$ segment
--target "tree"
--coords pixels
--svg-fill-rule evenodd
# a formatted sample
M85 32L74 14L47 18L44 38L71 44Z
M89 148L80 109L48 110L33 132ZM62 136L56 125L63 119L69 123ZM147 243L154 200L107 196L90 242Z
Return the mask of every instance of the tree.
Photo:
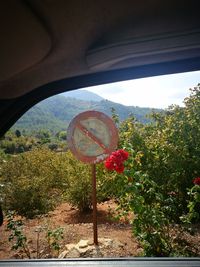
M20 137L21 136L21 132L17 129L15 132L16 137Z

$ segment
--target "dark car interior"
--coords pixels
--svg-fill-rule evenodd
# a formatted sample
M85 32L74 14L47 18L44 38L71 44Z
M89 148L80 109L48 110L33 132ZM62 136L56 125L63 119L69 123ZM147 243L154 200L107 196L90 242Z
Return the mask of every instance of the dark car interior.
M154 0L108 0L95 1L91 0L82 1L60 0L2 0L0 4L0 32L1 36L0 49L0 137L28 110L40 101L50 96L66 91L78 89L90 86L138 78L200 70L200 29L199 2L195 0L170 0L166 1ZM111 260L102 260L72 261L42 261L22 262L0 262L0 266L31 266L35 264L39 266L86 266L156 266L200 266L200 260L177 259L149 260Z

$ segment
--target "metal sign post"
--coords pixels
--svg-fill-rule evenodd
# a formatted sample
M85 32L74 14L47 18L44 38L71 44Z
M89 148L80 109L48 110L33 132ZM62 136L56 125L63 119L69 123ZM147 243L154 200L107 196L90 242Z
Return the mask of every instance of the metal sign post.
M91 164L92 170L92 198L93 214L93 234L94 244L97 245L98 245L98 239L97 222L97 206L96 189L96 164Z
M96 111L86 111L78 115L71 121L67 132L67 136L68 146L71 151L77 158L85 163L91 163L92 185L92 195L93 217L93 226L94 244L98 245L97 219L97 210L96 187L96 164L104 160L108 157L111 152L116 148L118 141L118 133L114 123L108 116L103 113Z

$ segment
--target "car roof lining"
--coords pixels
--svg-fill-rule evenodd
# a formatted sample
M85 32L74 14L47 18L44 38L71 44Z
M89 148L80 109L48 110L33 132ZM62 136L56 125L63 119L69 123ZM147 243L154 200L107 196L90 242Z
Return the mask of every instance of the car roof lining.
M142 61L142 65L146 65L159 62L161 58L159 54L153 61L148 61L149 57L146 56L150 46L148 42L150 36L154 39L154 43L151 43L151 51L154 51L154 55L159 46L167 59L168 52L167 50L168 44L164 47L159 38L160 34L164 36L173 31L177 36L181 31L192 31L200 28L200 23L198 11L198 2L193 0L189 1L171 0L166 1L152 0L140 0L135 1L127 0L123 2L112 0L108 1L104 0L100 1L87 0L87 5L81 1L49 0L8 0L0 3L0 9L2 14L0 17L0 31L8 34L4 44L0 44L0 68L1 72L0 93L0 99L4 99L15 98L31 91L41 86L57 80L70 78L106 70L118 69L141 65L140 57ZM116 65L116 57L119 53L116 51L114 64L109 64L108 56L112 56L115 51L111 49L106 53L97 57L102 59L103 67L97 70L93 68L88 56L92 54L93 62L97 54L93 50L108 47L124 42L130 38L139 46L134 46L130 49L126 46L122 47L120 51L124 55L123 51L127 51L126 58L118 59ZM177 60L183 59L187 57L187 50L192 47L183 41L183 47L179 48L185 50ZM179 43L172 38L171 45ZM200 40L196 44L200 50ZM175 45L174 53L177 52L177 45ZM133 55L135 60L129 60ZM189 32L187 40L191 37ZM146 43L143 49L139 49ZM175 57L169 60L174 61ZM197 56L200 51L196 51Z

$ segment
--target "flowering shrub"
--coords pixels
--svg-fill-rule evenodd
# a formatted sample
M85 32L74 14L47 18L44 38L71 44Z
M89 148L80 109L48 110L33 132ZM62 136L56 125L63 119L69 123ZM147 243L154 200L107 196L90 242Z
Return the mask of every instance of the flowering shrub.
M196 177L198 178L193 179L193 182L194 186L190 189L188 190L188 194L190 198L189 202L188 203L187 207L189 211L187 214L182 216L181 219L184 223L198 223L200 218L200 177Z
M193 183L196 185L200 185L200 177L196 177L198 178L193 179Z
M124 171L124 161L126 161L127 160L129 155L128 152L122 149L121 149L114 152L106 159L105 163L105 167L109 170L114 170L119 173L123 173Z

